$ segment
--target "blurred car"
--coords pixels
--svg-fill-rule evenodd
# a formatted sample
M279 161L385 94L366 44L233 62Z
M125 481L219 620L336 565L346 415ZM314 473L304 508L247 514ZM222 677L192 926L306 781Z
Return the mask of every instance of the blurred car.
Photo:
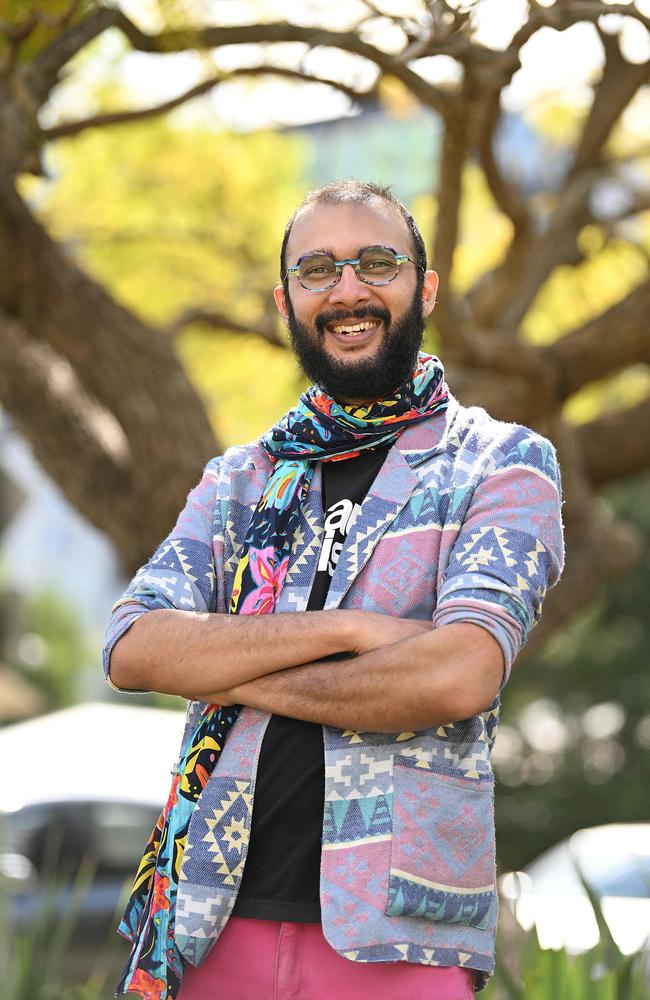
M47 908L55 919L69 911L72 886L83 860L88 864L88 880L74 905L77 909L76 943L104 941L116 925L118 907L132 881L143 850L169 791L171 770L178 755L183 727L184 713L168 710L106 704L86 704L0 729L0 883L8 901L9 918L14 926L29 928Z
M585 951L598 944L600 935L595 914L580 877L580 873L598 899L607 925L620 951L626 955L650 947L650 823L608 824L581 830L548 850L521 872L510 872L500 879L501 893L511 907L519 924L527 930L535 927L542 948L564 948L573 953Z

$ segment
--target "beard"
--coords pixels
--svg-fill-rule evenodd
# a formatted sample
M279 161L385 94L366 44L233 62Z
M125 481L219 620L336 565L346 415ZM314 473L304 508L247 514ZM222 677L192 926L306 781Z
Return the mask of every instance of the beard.
M372 306L354 310L335 310L319 315L315 322L315 333L297 320L291 301L287 296L288 326L291 345L300 367L309 380L335 399L345 402L364 401L375 401L387 398L413 376L424 333L424 317L420 290L417 289L407 312L393 323L387 309ZM330 356L323 344L325 327L332 323L353 318L361 320L370 317L380 319L384 324L384 338L374 356L357 361L346 361Z

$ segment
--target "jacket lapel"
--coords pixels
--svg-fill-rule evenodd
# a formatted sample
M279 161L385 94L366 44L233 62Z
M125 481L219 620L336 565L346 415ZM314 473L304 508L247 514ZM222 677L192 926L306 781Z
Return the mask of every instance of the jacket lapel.
M322 495L322 465L319 461L316 465L307 495L301 507L299 524L294 537L289 568L276 608L277 611L300 611L306 609L316 570L324 529L324 517Z
M295 533L288 573L276 607L276 611L298 611L306 608L316 568L323 531L322 482L321 464L317 463L311 484L301 510L299 526ZM226 601L230 600L235 575L253 511L272 472L274 466L266 457L266 453L260 448L261 455L255 457L255 467L231 472L230 497L224 531L224 569L226 588Z
M260 447L253 459L253 463L247 468L233 470L230 475L229 499L223 521L224 543L224 570L226 594L226 604L228 604L231 596L234 577L252 516L253 511L272 472L272 464Z
M447 410L427 420L406 429L389 452L381 469L362 505L359 515L349 530L334 573L325 608L329 609L338 607L353 583L369 560L382 536L409 500L421 480L412 468L444 449L459 405L451 398Z
M362 504L360 512L349 530L332 579L325 608L329 609L339 606L346 593L369 559L382 535L408 500L419 480L395 445L389 452L379 473Z

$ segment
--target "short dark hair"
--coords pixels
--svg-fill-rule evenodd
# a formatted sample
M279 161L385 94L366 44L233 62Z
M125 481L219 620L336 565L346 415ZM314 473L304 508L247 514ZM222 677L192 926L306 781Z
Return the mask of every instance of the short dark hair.
M388 186L384 186L371 182L366 182L353 179L345 179L324 185L309 191L298 206L286 224L280 254L280 272L282 281L286 286L286 248L296 218L303 209L312 204L339 204L346 203L367 204L377 197L395 206L404 220L412 238L415 254L415 261L425 271L427 267L427 258L425 244L419 229L414 219L402 202L397 199ZM423 281L422 272L418 270L418 285Z

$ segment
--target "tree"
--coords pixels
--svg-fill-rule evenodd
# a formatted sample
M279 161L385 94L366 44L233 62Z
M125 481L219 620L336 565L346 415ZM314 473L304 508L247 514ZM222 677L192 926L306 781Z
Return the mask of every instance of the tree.
M648 82L649 66L625 59L617 35L609 34L603 15L619 14L650 30L650 20L636 3L610 3L600 0L529 1L527 15L504 50L489 49L476 38L476 16L482 1L414 0L408 14L384 12L368 0L360 2L360 18L334 30L323 23L281 21L205 25L191 4L160 4L158 31L144 30L117 5L53 0L38 10L21 0L8 0L9 16L0 25L0 397L42 462L75 505L117 543L128 571L144 560L167 530L200 466L217 447L204 407L175 352L173 339L117 300L78 265L35 216L15 184L22 174L40 172L44 146L65 137L155 117L239 76L262 80L272 75L334 88L358 107L394 84L439 115L443 130L432 255L444 290L435 313L435 328L452 387L463 400L481 403L501 418L529 423L551 436L558 448L564 474L569 561L563 584L549 599L538 641L586 604L603 582L629 570L639 560L639 539L630 524L612 517L598 500L598 489L650 466L650 435L630 430L648 426L650 395L575 427L564 418L565 404L589 385L650 360L647 320L650 286L641 220L650 204L643 170L648 148L624 148L616 141L623 115ZM503 121L502 94L521 65L523 47L544 27L562 31L582 21L593 25L602 45L603 64L562 174L531 198L498 156L496 143ZM108 28L117 30L133 50L158 56L190 51L216 55L225 47L242 47L241 64L236 70L210 69L192 89L155 107L117 109L45 126L43 112L64 75L75 73L79 58ZM538 299L563 269L579 270L593 256L623 242L639 260L639 277L615 302L543 346L526 337L526 323ZM462 290L455 276L465 181L470 167L479 173L508 232L501 258ZM209 312L202 318L216 327L282 344L269 312L263 307L255 320ZM450 56L457 68L457 82L442 86L425 78L423 59ZM331 78L315 71L314 52L347 53L353 70ZM616 209L600 195L606 183L619 194ZM251 45L261 46L258 61L245 63ZM194 316L181 316L171 329L179 331Z

